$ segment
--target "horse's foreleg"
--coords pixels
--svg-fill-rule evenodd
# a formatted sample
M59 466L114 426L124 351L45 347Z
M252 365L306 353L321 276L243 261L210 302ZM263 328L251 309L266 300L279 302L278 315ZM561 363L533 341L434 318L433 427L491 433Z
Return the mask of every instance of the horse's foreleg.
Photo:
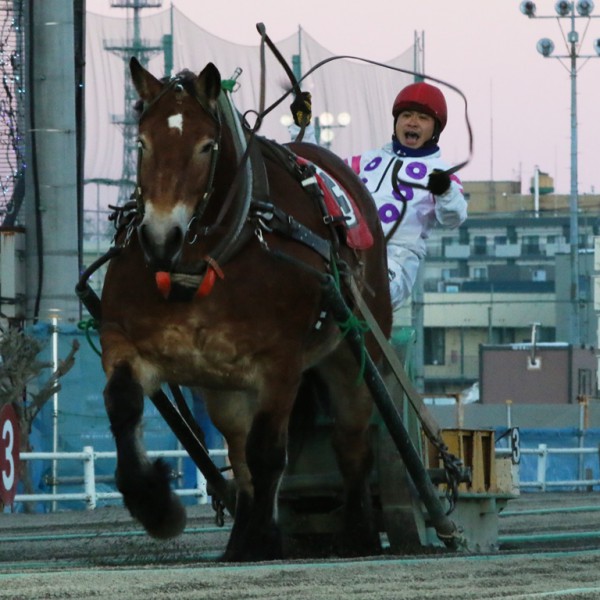
M105 404L116 446L117 454L116 482L118 490L123 494L124 503L133 517L140 521L150 535L159 538L167 538L179 535L185 526L186 517L183 505L170 489L168 465L160 459L151 464L142 444L140 428L143 409L144 396L142 387L133 375L131 367L128 362L121 362L115 366L110 375L104 391Z

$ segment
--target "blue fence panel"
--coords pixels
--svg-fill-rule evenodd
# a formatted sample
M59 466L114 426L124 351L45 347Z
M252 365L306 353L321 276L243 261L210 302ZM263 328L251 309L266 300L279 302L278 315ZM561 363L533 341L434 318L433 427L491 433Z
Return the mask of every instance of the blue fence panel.
M540 444L545 444L549 448L571 448L576 449L580 447L598 449L600 441L600 429L587 429L582 432L577 428L565 428L561 429L520 429L521 448L538 448ZM581 477L595 479L600 479L599 455L595 453L589 454L551 454L547 458L546 482L551 482L579 480ZM538 466L539 456L524 453L521 457L520 470L520 482L532 482L538 480ZM565 486L551 486L555 491L571 489Z
M61 389L58 394L58 451L71 452L80 452L84 446L91 446L98 452L116 450L104 404L103 393L105 378L99 357L94 348L100 348L97 331L88 332L90 342L84 331L73 325L63 325L59 323L56 329L57 355L59 360L63 360L69 353L74 339L80 343L73 367L60 381ZM178 448L177 440L153 404L147 399L144 408L143 425L144 445L149 450L173 450ZM52 397L45 405L34 421L30 440L32 451L47 452L53 451L54 424ZM222 438L210 421L200 397L193 398L190 390L182 390L206 434L208 448L223 447ZM40 323L28 329L26 333L42 342L43 348L37 358L42 362L53 363L54 326L50 323ZM28 462L35 493L47 493L51 491L48 482L52 472L52 460L36 460ZM175 459L166 459L175 471L183 471L183 478L177 483L176 487L192 487L195 480L195 467L190 458L180 463ZM57 462L59 480L82 476L83 469L80 461L62 460ZM115 473L115 459L103 459L96 462L96 475L110 478ZM81 492L81 484L64 484L59 485L60 493ZM48 368L40 376L38 382L30 387L33 392L34 385L41 386L51 375L52 369ZM72 509L82 509L86 504L73 501L59 505ZM98 491L115 491L114 483L97 485ZM36 510L48 511L48 503L38 503ZM17 493L26 493L21 482ZM14 510L22 510L23 506L15 506Z

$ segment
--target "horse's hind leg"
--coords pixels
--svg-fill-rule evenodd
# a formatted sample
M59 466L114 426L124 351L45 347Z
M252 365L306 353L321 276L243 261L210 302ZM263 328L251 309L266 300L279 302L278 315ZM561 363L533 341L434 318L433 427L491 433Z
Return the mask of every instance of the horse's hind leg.
M357 383L358 371L354 357L345 355L345 349L341 347L336 357L331 360L324 372L328 383L334 420L334 425L332 442L344 484L344 528L339 544L339 553L346 556L376 554L381 551L381 545L373 514L371 493L369 480L373 464L373 454L371 444L370 426L373 403L369 392L364 383Z
M150 535L157 538L167 538L179 535L185 526L186 517L183 505L171 490L169 483L169 466L160 459L151 464L142 444L140 427L143 410L144 395L141 385L134 377L130 365L122 361L112 371L104 391L105 404L116 446L117 454L116 482L118 490L123 494L124 503L133 517L140 521Z

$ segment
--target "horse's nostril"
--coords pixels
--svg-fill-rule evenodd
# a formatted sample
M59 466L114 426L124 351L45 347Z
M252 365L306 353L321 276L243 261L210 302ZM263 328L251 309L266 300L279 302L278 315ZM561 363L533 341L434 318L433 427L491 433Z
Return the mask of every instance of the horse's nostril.
M178 260L183 246L184 236L183 230L178 226L174 226L161 236L157 236L152 227L146 224L141 224L138 230L138 237L147 262L155 266L159 265L161 269L170 270Z

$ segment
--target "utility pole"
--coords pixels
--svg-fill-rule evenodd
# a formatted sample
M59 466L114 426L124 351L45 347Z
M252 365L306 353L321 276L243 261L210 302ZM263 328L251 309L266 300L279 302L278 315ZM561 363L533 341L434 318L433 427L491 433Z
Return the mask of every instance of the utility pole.
M529 18L556 19L560 26L561 20L568 20L571 29L565 33L561 28L568 53L564 55L554 55L554 42L548 38L539 39L536 48L546 58L557 58L570 73L570 125L571 133L570 156L570 275L569 312L569 344L579 345L585 341L582 332L581 305L582 299L580 294L579 271L578 185L578 136L577 113L577 59L585 59L584 61L600 56L600 39L596 39L594 43L596 55L584 55L580 53L582 40L575 28L576 20L585 20L584 37L591 20L600 17L592 15L594 4L591 0L579 0L575 1L559 0L555 3L556 15L536 15L536 3L525 0L520 3L520 11ZM568 65L562 61L568 58Z

